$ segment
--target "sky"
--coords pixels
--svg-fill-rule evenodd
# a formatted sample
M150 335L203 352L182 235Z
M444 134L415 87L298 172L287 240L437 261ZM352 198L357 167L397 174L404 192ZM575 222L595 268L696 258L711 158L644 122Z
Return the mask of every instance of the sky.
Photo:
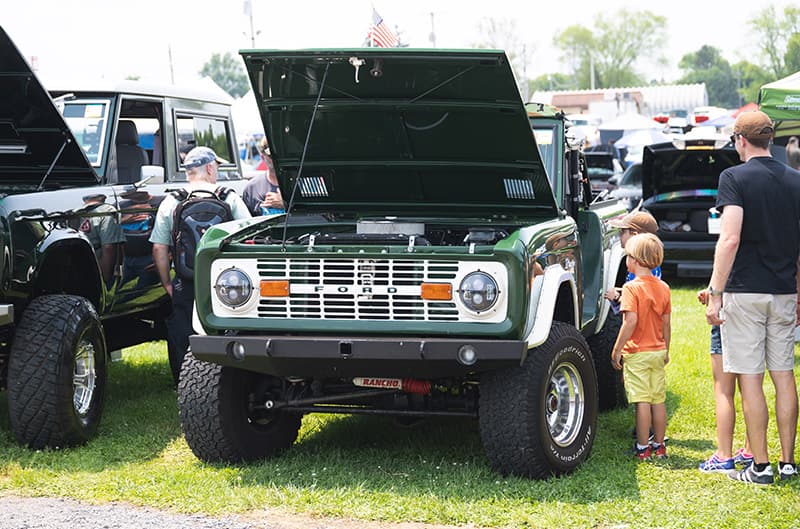
M431 47L432 21L438 48L468 48L480 41L479 22L487 17L515 20L519 37L535 50L527 73L528 78L565 69L559 62L558 51L551 46L554 33L576 23L590 27L600 8L612 14L619 9L647 10L667 18L668 45L664 52L670 64L662 69L642 69L648 78L672 80L680 75L676 65L682 56L708 43L723 51L723 56L732 62L748 58L749 48L756 44L747 22L763 6L752 2L741 4L712 0L675 0L654 2L622 0L517 1L513 0L251 0L255 48L274 49L360 47L365 39L374 6L390 27L399 29L402 41L413 47ZM28 60L33 63L45 86L99 78L115 81L132 75L151 82L184 84L196 82L199 70L213 53L252 48L250 20L244 13L244 0L135 0L131 3L114 0L0 0L0 24ZM776 0L771 3L781 10L789 1Z

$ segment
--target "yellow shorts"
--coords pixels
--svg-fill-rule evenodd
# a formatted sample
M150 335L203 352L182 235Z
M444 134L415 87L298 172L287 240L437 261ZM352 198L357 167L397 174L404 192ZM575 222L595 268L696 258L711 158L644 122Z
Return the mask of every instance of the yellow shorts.
M666 398L665 367L666 350L652 352L646 351L623 355L623 368L624 384L628 401L632 403L643 402L654 404L664 403Z

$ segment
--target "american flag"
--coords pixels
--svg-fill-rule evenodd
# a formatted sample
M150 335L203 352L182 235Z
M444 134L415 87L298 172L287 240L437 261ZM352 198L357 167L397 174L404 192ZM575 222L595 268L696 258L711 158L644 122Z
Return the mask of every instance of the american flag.
M369 31L368 38L371 44L376 47L382 47L387 48L399 46L399 40L397 36L384 22L384 21L373 7L373 23Z

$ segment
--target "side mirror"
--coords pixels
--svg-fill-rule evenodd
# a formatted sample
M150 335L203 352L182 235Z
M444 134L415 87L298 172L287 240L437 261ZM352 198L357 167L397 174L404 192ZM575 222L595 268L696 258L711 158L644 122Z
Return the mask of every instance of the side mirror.
M608 178L608 183L612 185L617 185L618 183L618 175L615 175Z
M163 184L165 180L165 171L163 167L154 165L143 165L141 168L141 176L140 181L135 184L136 189L137 188L141 187L148 183L157 184Z

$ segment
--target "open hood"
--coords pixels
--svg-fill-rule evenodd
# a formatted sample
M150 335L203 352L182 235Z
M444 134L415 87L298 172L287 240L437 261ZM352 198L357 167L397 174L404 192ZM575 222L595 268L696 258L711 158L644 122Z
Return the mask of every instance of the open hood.
M443 51L404 49L365 48L348 50L242 51L270 145L284 197L290 197L304 156L301 178L295 194L294 208L314 211L349 210L380 213L419 212L530 214L539 211L556 212L556 205L508 59L502 51L488 50Z
M656 202L716 197L719 177L723 170L740 163L739 157L734 148L714 148L712 140L705 146L699 141L684 148L678 148L672 143L665 143L646 146L643 151L642 172L642 189L645 205Z
M5 31L0 27L0 192L9 187L37 188L44 180L43 188L66 187L98 184L98 178L55 105Z

